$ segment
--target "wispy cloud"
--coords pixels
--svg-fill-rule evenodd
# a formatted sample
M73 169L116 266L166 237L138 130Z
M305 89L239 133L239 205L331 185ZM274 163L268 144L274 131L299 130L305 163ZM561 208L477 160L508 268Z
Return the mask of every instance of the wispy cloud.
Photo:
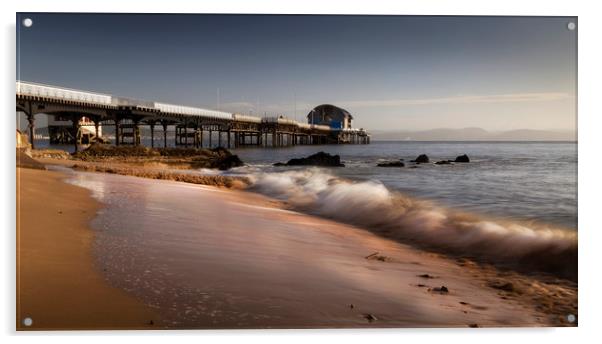
M351 100L329 101L328 103L334 104L346 108L367 108L390 107L415 106L469 104L502 103L537 102L544 102L571 99L575 97L567 93L555 92L542 92L536 93L531 93L494 94L486 95L463 95L433 98L412 98L377 100ZM271 116L284 114L292 117L295 110L294 104L290 103L273 103L269 104L261 103L257 104L252 102L244 101L232 102L222 103L220 108L221 110L263 116L264 113ZM299 100L296 106L297 116L300 117L307 113L314 107L321 104L319 101L315 103Z
M532 102L541 102L570 99L575 97L567 93L551 92L545 93L524 93L506 94L484 95L467 95L446 97L434 98L395 99L387 100L373 100L351 101L340 101L338 103L348 107L389 107L402 106L425 105L450 104L496 103Z

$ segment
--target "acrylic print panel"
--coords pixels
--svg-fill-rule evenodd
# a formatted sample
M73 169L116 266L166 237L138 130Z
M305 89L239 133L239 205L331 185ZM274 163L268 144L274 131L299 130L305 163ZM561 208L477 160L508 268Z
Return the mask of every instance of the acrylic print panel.
M17 130L17 326L18 330L456 327L540 327L577 325L577 213L576 68L577 18L569 17L97 14L18 13L16 102Z

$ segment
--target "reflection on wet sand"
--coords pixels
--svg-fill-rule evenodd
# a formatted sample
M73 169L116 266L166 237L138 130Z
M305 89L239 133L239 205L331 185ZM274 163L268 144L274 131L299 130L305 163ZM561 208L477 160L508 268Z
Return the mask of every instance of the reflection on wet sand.
M173 182L104 174L72 172L69 182L89 189L106 207L92 223L97 232L95 250L97 261L111 283L128 291L156 309L162 316L163 326L205 328L288 327L427 326L521 326L550 324L548 316L512 297L501 297L498 291L483 284L484 273L476 267L461 266L448 259L421 251L381 238L361 229L281 209L271 200L255 194ZM387 259L365 259L374 252ZM424 280L423 273L437 278ZM439 292L443 285L449 292Z

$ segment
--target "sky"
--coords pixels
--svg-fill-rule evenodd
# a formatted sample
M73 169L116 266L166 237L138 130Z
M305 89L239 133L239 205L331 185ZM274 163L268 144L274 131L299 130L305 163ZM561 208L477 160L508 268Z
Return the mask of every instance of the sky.
M72 14L17 13L17 79L135 98L201 107L261 116L284 115L301 121L313 107L325 103L342 107L354 115L353 127L377 130L418 130L477 127L492 131L523 129L569 131L576 130L577 30L569 30L566 25L577 20L571 17L455 17L401 16L183 15ZM34 24L28 28L20 24L24 18L31 18Z

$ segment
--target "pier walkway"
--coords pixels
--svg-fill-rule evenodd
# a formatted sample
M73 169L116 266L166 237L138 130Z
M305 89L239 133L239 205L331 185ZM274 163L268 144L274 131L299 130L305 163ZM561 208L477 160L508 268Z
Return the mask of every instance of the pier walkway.
M77 136L80 131L82 117L93 122L98 137L99 126L115 126L115 144L141 145L140 127L146 126L150 127L151 147L155 146L157 139L163 147L167 147L167 126L175 126L175 144L179 146L200 148L208 141L210 147L214 145L230 148L252 145L264 147L279 147L297 145L324 144L370 144L370 136L365 130L352 128L339 129L328 126L303 123L281 116L273 117L258 117L194 107L133 99L98 93L22 81L16 81L16 110L24 113L27 117L30 141L34 147L34 116L41 113L65 121L72 121L71 131ZM156 127L163 130L157 138ZM78 141L74 139L76 150ZM208 135L204 141L202 135Z

